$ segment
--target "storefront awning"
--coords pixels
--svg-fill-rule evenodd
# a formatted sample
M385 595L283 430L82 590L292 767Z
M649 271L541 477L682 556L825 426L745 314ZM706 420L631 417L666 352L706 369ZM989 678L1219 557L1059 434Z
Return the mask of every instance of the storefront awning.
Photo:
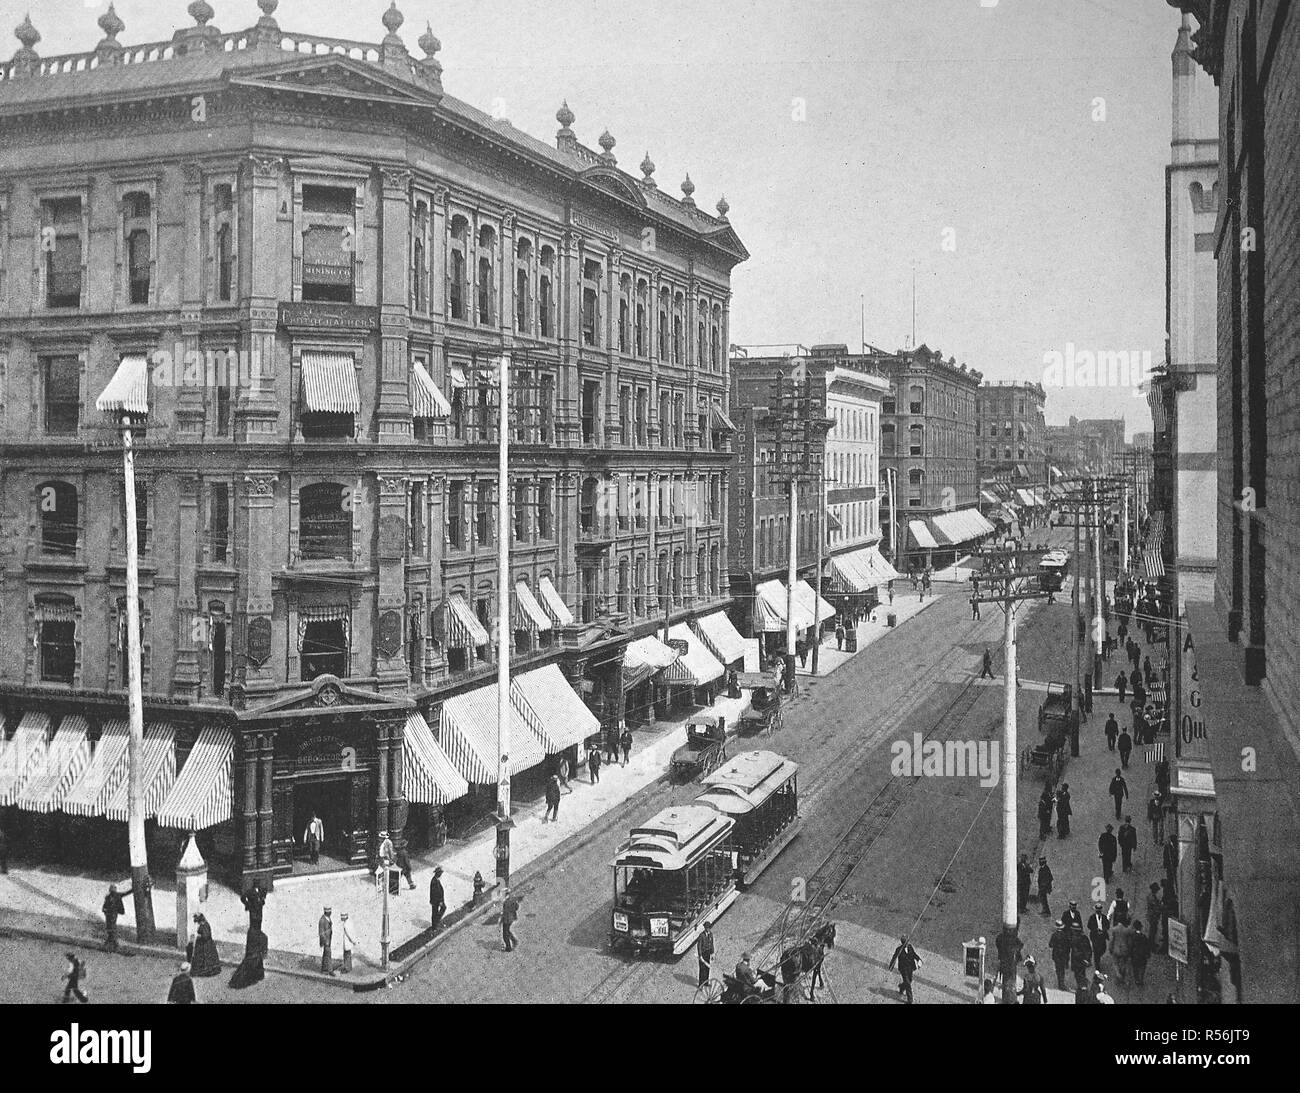
M650 676L674 663L678 657L678 653L653 634L632 641L625 647L622 671L625 689L635 686Z
M443 748L460 774L471 784L495 784L497 780L497 735L498 729L497 684L491 683L446 700L441 710L440 737ZM515 704L508 704L510 734L507 765L511 777L544 761L546 753L541 740L521 716Z
M925 550L936 549L939 545L924 520L912 520L907 523L909 531L918 548Z
M991 505L996 505L1000 503L999 498L993 493L987 490L981 490L981 499L985 502Z
M714 404L711 409L711 427L714 429L734 433L738 430L735 425L720 405Z
M665 675L670 682L690 686L703 686L722 676L725 668L708 649L705 643L683 622L669 627L668 638L686 642L686 649L674 663L667 668Z
M806 580L797 580L795 586L795 598L798 608L807 616L808 626L812 626L815 620L818 625L824 624L834 618L837 613L833 605L824 599L819 597L811 585Z
M411 395L412 403L412 414L414 418L428 420L450 417L451 411L450 404L435 383L422 362L414 361L412 371Z
M84 716L73 714L62 717L46 754L46 759L38 773L29 779L14 802L20 809L41 813L49 813L56 810L90 760L90 746L88 741L89 725Z
M1016 474L1021 478L1029 478L1029 472L1027 468L1024 464L1016 464L1015 467Z
M516 627L534 633L550 631L552 627L552 622L550 617L539 603L527 583L520 581L515 586L514 614Z
M407 800L414 803L433 805L445 805L466 795L469 788L468 782L457 770L451 759L437 741L425 718L416 710L408 716L403 735L403 767L404 791Z
M725 612L719 611L695 619L691 624L692 628L702 639L716 658L726 666L738 661L743 661L746 650L745 640L729 619Z
M753 625L756 632L785 632L786 626L788 593L786 584L778 580L771 580L758 585L755 591ZM794 599L794 623L796 631L805 630L812 625L812 613L804 611L797 590Z
M232 799L232 772L235 743L232 730L221 726L207 726L202 731L191 749L179 774L158 811L157 822L160 827L192 832L205 830L231 819L233 814Z
M96 409L102 412L122 413L137 415L148 415L148 358L142 354L131 354L122 358L112 378L96 401Z
M360 413L360 397L354 358L348 354L310 351L303 351L302 356L302 390L304 406L309 411L330 413L355 414Z
M547 612L557 626L571 626L574 622L574 616L565 603L548 576L542 576L538 582L538 589L540 593L540 601Z
M176 770L174 740L174 728L170 723L154 722L146 725L144 739L144 756L142 778L144 789L144 819L154 818L166 799L176 780ZM128 820L129 804L129 779L123 778L105 807L104 814L107 819L122 822Z
M126 778L126 757L129 741L129 730L126 721L114 719L103 722L99 740L92 745L89 762L62 802L62 810L67 814L91 817L103 816L108 801L116 791L120 781Z
M826 509L824 515L827 532L837 532L842 530L842 523L834 513L830 509Z
M0 805L13 805L29 779L37 775L42 768L48 751L50 718L42 712L31 711L24 714L15 730L14 735L8 742L0 743Z
M542 739L548 754L557 754L600 731L600 722L569 684L558 666L553 664L523 673L512 678L512 697L525 718L531 722L534 730Z
M450 385L452 389L465 388L467 384L466 374L463 365L453 363L449 367L448 373Z
M1027 490L1022 488L1015 489L1016 498L1019 503L1027 507L1034 507L1037 503L1034 495Z
M451 646L461 648L476 648L489 644L490 639L486 630L471 608L467 600L460 594L453 594L448 598L446 616L447 622L448 642Z
M1154 580L1166 575L1160 549L1148 549L1143 554L1143 576L1149 580Z

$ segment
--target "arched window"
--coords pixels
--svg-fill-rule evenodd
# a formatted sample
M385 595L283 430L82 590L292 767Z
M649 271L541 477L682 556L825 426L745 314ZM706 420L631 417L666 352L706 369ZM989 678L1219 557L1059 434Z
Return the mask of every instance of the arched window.
M660 443L662 447L668 447L671 439L671 393L665 390L660 392L659 413Z
M909 427L909 454L913 456L919 456L924 455L924 427L920 425L913 425Z
M657 583L658 599L658 608L660 612L667 611L670 605L669 594L670 587L669 580L669 566L668 555L666 551L660 551L658 557L658 579Z
M909 388L909 413L914 414L920 414L924 412L924 388L919 385L911 385Z
M209 627L210 677L209 685L210 693L216 696L224 696L227 681L228 663L228 620L225 605L220 601L211 601L208 606Z
M629 274L624 274L620 281L620 291L618 333L618 343L619 351L625 353L630 352L631 338L631 312L632 282Z
M712 313L711 340L711 365L713 371L720 371L720 364L721 347L720 345L722 310L720 305L714 305Z
M635 569L635 581L633 591L633 614L638 617L645 615L646 569L646 557L640 556L636 558Z
M299 501L300 514L299 551L302 559L315 559L352 561L352 519L350 491L338 484L328 482L304 486L300 492Z
M695 583L695 594L697 599L704 598L708 593L707 553L704 545L697 548Z
M882 423L880 432L881 438L881 456L892 456L896 455L896 426L892 423Z
M673 302L673 330L672 363L682 363L684 359L684 348L683 343L684 329L683 325L684 295L680 292L675 295Z
M463 321L467 318L466 301L468 294L468 220L463 216L457 215L452 218L451 227L451 249L448 278L449 308L452 319Z
M583 276L580 320L583 345L594 346L599 345L599 289L601 277L601 264L597 261L589 259L583 262Z
M617 590L619 611L630 616L632 612L632 604L630 578L630 560L625 556L618 562L618 581Z
M145 304L149 303L151 272L151 201L148 193L134 192L126 195L123 200L123 223L129 284L129 303L134 304Z
M495 309L496 293L494 263L497 237L493 229L488 225L483 225L480 229L478 239L478 253L477 316L479 324L492 324L495 320Z
M682 583L683 579L683 564L682 553L681 549L674 549L672 556L672 571L671 604L676 607L683 603Z
M658 332L658 359L665 361L669 359L670 352L669 339L669 324L670 294L667 286L660 289L659 301Z
M413 232L412 259L412 282L414 307L417 312L424 312L428 310L427 247L426 242L429 222L427 205L423 202L417 202L415 209Z
M596 477L587 477L582 484L580 502L580 529L584 532L591 532L595 530L596 525L599 483Z
M216 238L217 282L217 294L220 301L228 301L232 298L234 274L232 238L232 231L230 223L224 223L218 228Z
M635 323L635 354L639 357L645 357L648 349L647 342L647 332L648 286L646 281L642 279L637 281L636 292Z
M41 548L43 553L59 555L76 555L79 530L79 501L77 489L68 483L57 481L48 481L38 487L37 498L41 530Z
M550 246L543 246L539 252L539 262L540 268L538 294L538 305L540 333L542 337L553 337L553 314L554 252Z
M924 483L925 473L923 469L919 468L911 468L908 472L908 477L909 485L914 486L919 486Z
M710 549L710 580L709 591L710 595L716 596L721 594L720 577L720 548L718 544L714 544Z

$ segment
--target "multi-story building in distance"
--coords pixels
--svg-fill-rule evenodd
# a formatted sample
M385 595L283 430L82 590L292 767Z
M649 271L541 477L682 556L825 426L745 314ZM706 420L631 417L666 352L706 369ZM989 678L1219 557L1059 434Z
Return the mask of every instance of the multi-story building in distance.
M1029 381L985 381L976 393L975 446L978 478L981 483L994 480L1020 485L1050 484L1047 470L1044 413L1046 394L1041 384Z
M511 770L522 775L647 711L625 708L626 646L664 620L719 615L727 600L729 271L747 256L719 200L715 216L696 207L688 177L678 198L659 190L648 155L636 179L618 166L607 131L595 150L578 141L567 104L554 143L543 142L445 93L434 34L421 35L422 60L407 54L396 4L384 12L381 42L342 41L280 30L271 0L253 27L222 33L199 0L172 40L128 46L112 9L98 20L105 37L90 54L41 57L30 19L15 31L22 46L0 69L0 629L4 746L68 756L67 770L26 803L26 773L0 788L32 846L123 846L110 765L101 784L73 769L92 755L114 757L125 706L125 579L121 455L113 408L133 410L148 428L136 458L142 631L152 806L160 832L201 828L203 850L244 881L293 871L304 822L318 811L339 865L367 861L381 829L419 839L442 831L445 808L472 810L495 795L497 752L490 694L495 649L507 649L517 670ZM511 367L509 521L498 526L496 361ZM510 588L497 587L497 548L509 541ZM513 632L495 634L496 603L509 596Z

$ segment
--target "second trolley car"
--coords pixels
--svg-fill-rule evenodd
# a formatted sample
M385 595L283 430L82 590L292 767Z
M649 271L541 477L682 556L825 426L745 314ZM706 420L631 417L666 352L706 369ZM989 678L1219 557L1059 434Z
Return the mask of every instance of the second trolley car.
M709 806L736 821L733 839L737 881L743 886L752 883L762 871L798 833L801 825L798 813L798 764L770 751L750 751L738 755L704 778L705 790L694 803Z
M1042 591L1053 592L1061 591L1065 577L1069 570L1070 557L1068 553L1062 550L1051 550L1044 554L1040 560L1038 567L1038 576L1039 586Z

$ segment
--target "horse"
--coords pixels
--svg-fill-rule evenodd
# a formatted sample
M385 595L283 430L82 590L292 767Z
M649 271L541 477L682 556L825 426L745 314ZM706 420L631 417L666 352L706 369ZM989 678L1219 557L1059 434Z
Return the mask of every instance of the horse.
M822 974L822 967L827 950L834 947L837 931L835 922L826 922L817 928L802 945L802 969L805 974L810 973L808 1000L815 1001L815 990L818 985L825 987L825 981Z

